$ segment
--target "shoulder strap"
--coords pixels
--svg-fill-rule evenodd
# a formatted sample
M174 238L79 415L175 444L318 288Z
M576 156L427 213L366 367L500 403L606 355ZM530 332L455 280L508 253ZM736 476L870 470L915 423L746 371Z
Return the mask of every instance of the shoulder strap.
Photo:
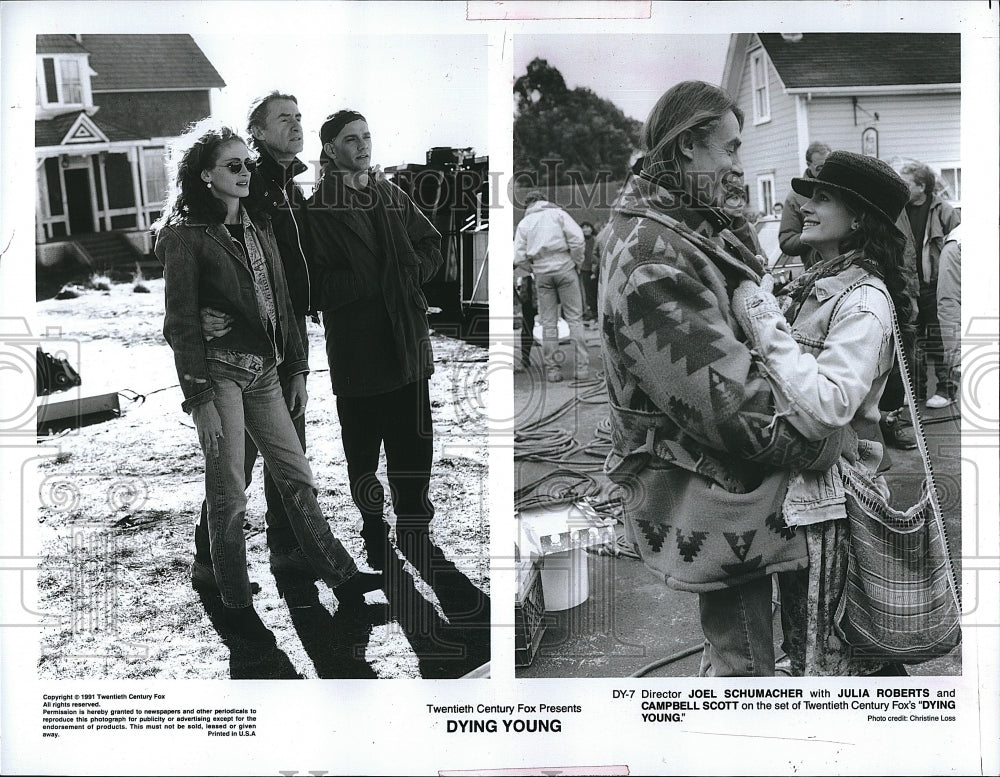
M913 388L906 359L903 351L901 334L894 304L885 289L878 289L887 296L892 323L895 353L904 387L907 404L910 410L912 422L926 478L926 487L931 510L930 520L934 521L944 545L943 549L949 578L949 587L960 613L961 600L947 535L934 479L922 423L915 400Z

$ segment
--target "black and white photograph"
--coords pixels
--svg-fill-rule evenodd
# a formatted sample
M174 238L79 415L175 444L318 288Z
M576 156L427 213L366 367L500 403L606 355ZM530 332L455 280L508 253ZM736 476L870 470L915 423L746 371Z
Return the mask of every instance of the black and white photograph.
M1000 408L999 6L983 1L720 0L121 0L0 2L0 774L343 775L1000 774Z
M961 38L959 34L759 33L707 36L514 36L514 169L522 205L513 241L521 351L514 356L520 565L517 599L524 620L518 677L960 675L961 513L960 428L961 167L960 158Z
M36 37L36 290L39 324L75 344L77 359L57 359L40 345L38 433L59 452L41 462L39 604L56 619L43 630L38 668L41 678L447 678L489 672L489 518L485 431L484 330L486 241L487 237L484 36L353 38L270 39L206 34L41 34ZM405 85L386 77L417 52L428 52ZM449 101L462 106L461 118L441 114ZM81 596L97 610L81 612Z

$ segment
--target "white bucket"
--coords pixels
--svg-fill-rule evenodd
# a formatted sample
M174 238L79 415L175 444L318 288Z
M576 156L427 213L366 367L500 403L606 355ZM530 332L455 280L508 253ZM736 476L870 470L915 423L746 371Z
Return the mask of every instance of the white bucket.
M545 611L560 611L570 609L586 601L589 596L588 567L586 550L581 548L545 555L541 571Z

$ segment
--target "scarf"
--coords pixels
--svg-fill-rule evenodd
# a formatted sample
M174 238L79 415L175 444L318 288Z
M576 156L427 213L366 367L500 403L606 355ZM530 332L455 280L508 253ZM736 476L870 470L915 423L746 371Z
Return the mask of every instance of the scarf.
M785 286L781 293L779 303L786 320L789 324L793 323L805 301L811 294L818 280L836 275L852 265L858 265L874 276L884 280L884 274L877 265L865 258L860 251L856 249L827 260L819 261L798 277Z

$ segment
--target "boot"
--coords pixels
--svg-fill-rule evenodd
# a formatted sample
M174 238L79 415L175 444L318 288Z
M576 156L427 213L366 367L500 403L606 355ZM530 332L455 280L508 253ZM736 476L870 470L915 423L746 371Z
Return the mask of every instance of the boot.
M360 534L363 540L368 565L374 570L383 570L385 566L389 544L389 525L379 516L364 516L362 528Z
M340 607L355 607L364 604L364 594L373 591L383 588L384 582L383 573L367 573L359 571L339 585L332 589Z
M221 619L227 629L245 640L256 644L272 646L276 644L274 635L261 620L253 606L237 608L224 607Z

